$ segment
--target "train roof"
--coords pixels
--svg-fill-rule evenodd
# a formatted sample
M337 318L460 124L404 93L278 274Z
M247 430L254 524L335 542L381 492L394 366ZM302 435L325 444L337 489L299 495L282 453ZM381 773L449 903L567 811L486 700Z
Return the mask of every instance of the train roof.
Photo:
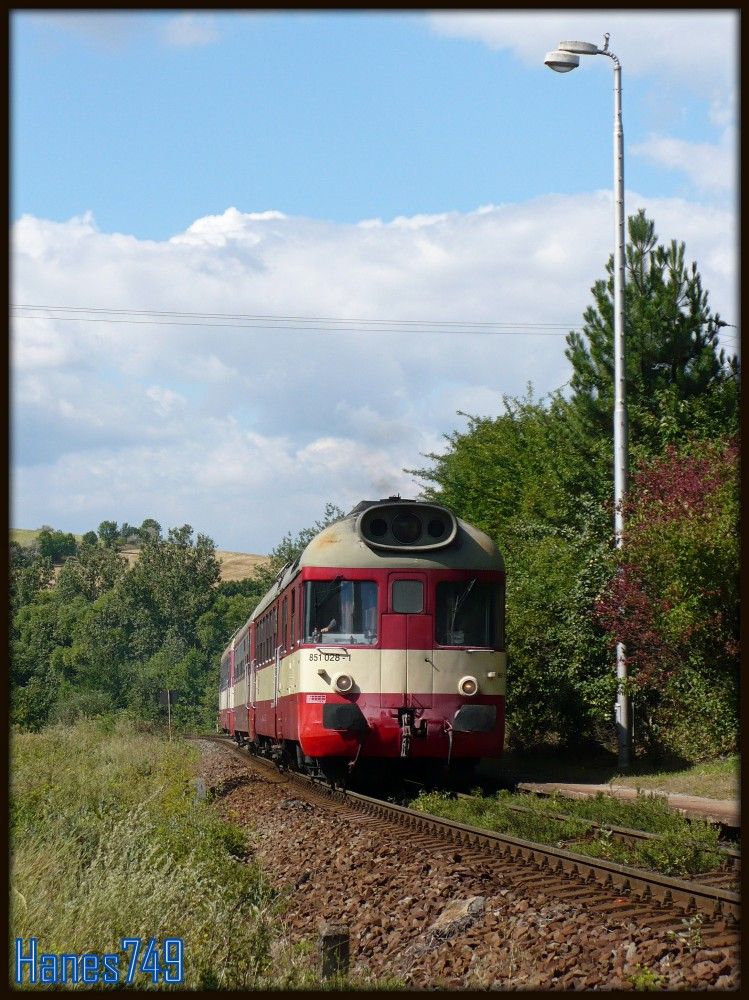
M362 501L342 518L326 527L311 540L297 559L280 571L274 584L255 609L250 621L260 615L304 567L375 569L387 568L412 569L439 569L504 570L504 561L498 547L486 533L457 517L447 508L433 503L395 498L373 501ZM407 530L415 524L414 518L424 525L415 541L401 542L396 532L401 523ZM430 531L442 531L438 538L432 538Z

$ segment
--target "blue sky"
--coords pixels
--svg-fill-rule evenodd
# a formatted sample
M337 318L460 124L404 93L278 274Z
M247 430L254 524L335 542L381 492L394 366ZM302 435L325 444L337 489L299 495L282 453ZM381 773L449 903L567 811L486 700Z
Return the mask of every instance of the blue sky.
M563 78L543 68L543 55L557 40L538 28L538 64L522 63L512 51L493 51L475 40L438 35L425 15L355 14L216 15L204 22L218 37L203 44L167 44L163 35L174 14L99 15L100 29L87 31L79 14L54 17L30 13L14 15L13 215L27 212L60 221L90 209L102 228L160 240L188 226L198 214L215 214L232 205L345 222L449 210L468 211L481 204L523 200L544 192L578 193L610 183L611 76L609 60L590 60L577 72ZM625 75L624 93L627 143L638 144L668 121L671 135L689 142L718 141L720 129L708 120L708 107L690 87L665 86L653 102L651 80ZM677 195L685 191L683 178L634 155L627 160L627 183L635 190Z
M723 318L736 323L736 53L738 24L736 12L483 12L475 14L215 14L16 12L11 17L11 208L15 303L106 308L382 319L515 322L518 336L490 338L276 330L75 322L50 315L14 322L14 525L86 530L105 518L190 522L224 547L266 552L284 532L315 521L326 498L345 505L389 489L413 494L414 481L401 473L461 422L455 411L500 413L502 392L521 393L529 379L540 396L567 380L562 328L556 338L533 335L529 323L576 324L612 245L612 72L608 58L587 58L576 72L561 76L543 67L543 55L563 37L601 42L606 30L623 65L627 212L646 206L662 239L684 239ZM346 379L331 379L327 354L346 357ZM325 469L325 489L309 488L313 469ZM253 513L235 516L240 495Z

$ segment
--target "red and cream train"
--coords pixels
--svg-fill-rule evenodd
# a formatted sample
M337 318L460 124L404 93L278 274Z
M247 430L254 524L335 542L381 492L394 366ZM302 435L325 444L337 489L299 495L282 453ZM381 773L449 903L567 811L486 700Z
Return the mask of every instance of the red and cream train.
M219 728L257 751L301 768L339 779L359 761L393 760L455 765L500 755L503 746L506 663L504 640L504 562L494 542L484 533L435 504L393 498L359 503L347 516L322 530L294 562L285 567L246 623L237 631L220 659Z

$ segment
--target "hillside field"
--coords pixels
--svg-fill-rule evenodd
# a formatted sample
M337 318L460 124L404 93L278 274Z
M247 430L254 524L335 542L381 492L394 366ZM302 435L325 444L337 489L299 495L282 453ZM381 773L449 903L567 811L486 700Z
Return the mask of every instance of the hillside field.
M221 581L235 581L244 579L250 576L255 566L259 565L266 561L267 557L263 555L233 552L224 550L216 550L216 556L221 564ZM30 546L39 533L39 529L10 529L10 540L25 546ZM138 548L126 547L118 550L131 564L137 560L139 553ZM82 535L73 534L79 543L82 539Z

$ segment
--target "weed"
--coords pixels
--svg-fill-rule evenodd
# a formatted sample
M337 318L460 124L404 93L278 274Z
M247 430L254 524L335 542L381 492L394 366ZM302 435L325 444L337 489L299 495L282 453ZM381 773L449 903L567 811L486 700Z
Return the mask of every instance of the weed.
M701 929L704 918L702 914L698 913L681 920L684 930L678 932L670 931L666 935L669 940L684 942L691 952L699 949L703 946L703 942Z
M503 791L494 796L455 799L446 793L436 792L420 795L413 803L414 808L475 826L542 843L565 847L577 853L677 876L693 875L716 868L720 863L717 829L702 821L689 821L669 808L664 796L639 794L635 802L623 802L602 794L590 799L568 800L555 795L542 799ZM608 826L632 827L656 834L658 838L636 846L631 846L615 839ZM524 812L513 811L512 805L523 805ZM562 820L554 817L560 813L566 817Z
M665 986L666 981L665 977L652 971L646 966L638 965L629 980L635 990L642 991L649 991L662 990Z

